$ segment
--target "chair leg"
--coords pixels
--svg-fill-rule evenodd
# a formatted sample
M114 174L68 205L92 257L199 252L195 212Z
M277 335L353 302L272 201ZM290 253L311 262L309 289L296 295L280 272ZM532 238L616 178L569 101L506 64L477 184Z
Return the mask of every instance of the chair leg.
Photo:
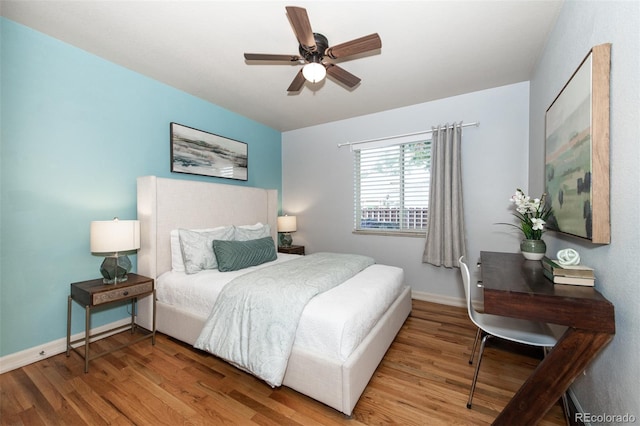
M477 379L484 350L487 340L492 337L490 334L485 334L482 340L480 347L478 359L471 387L467 404L467 408L470 409L472 404L472 400L476 385Z
M473 360L476 348L482 332L480 328L478 328L472 349L469 361L470 366L472 363L473 365Z
M568 399L566 391L564 392L561 398L562 400L564 415L567 426L570 426L571 424Z

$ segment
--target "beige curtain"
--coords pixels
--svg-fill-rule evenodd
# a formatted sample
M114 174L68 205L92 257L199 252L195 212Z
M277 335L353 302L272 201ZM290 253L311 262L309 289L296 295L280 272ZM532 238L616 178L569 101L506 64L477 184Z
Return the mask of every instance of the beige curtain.
M426 241L423 256L423 263L429 263L437 266L458 267L458 258L465 254L465 245L463 212L461 168L461 153L462 123L451 125L446 125L432 128L431 180Z

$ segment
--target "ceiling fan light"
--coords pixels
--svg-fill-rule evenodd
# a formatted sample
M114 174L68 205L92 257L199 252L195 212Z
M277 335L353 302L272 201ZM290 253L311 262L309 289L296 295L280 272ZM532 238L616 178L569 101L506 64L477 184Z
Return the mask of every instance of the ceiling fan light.
M302 73L306 80L312 83L316 83L323 80L326 75L326 71L325 67L321 64L316 62L312 62L307 64L303 67Z

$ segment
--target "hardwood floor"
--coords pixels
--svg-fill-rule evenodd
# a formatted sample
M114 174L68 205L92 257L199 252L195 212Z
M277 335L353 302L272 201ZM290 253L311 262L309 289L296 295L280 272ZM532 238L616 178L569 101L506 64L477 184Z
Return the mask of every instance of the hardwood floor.
M299 425L475 425L490 424L539 361L530 354L488 347L485 353L471 410L465 407L474 368L468 361L476 330L469 320L465 309L414 301L413 311L384 358L355 408L351 419L288 388L273 389L259 380L209 355L159 333L155 347L147 340L92 361L87 375L83 371L83 361L73 352L68 359L64 353L0 375L0 424L5 425L129 425L216 425L220 424ZM540 425L563 425L565 420L558 403L546 416ZM131 336L128 331L93 344L100 350L122 343Z

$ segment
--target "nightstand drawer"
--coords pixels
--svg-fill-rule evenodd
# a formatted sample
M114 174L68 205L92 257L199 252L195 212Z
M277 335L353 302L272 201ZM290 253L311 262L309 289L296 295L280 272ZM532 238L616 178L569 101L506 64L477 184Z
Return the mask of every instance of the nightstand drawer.
M94 306L100 304L107 303L143 294L149 293L153 291L153 281L143 283L107 291L96 292L92 294L92 303Z
M281 246L278 247L278 252L282 253L293 254L301 255L305 255L305 246L299 245L292 245L287 247Z

